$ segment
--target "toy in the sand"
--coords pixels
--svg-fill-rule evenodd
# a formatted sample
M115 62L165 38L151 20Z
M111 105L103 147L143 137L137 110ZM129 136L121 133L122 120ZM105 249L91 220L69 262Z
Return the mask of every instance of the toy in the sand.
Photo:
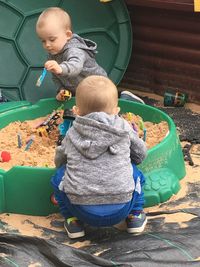
M143 133L143 139L145 143L146 141L146 136L147 132L146 128L144 128Z
M121 115L121 116L130 123L130 124L135 132L137 132L140 137L146 142L147 132L147 130L144 123L143 119L141 117L130 112L128 112Z
M58 126L59 132L59 137L57 143L58 146L62 144L61 143L65 135L68 130L72 125L73 121L75 120L75 116L72 111L73 110L67 109L65 109L63 115L63 122Z
M38 135L42 137L42 136L46 136L47 137L50 132L56 127L60 124L61 116L62 118L62 113L63 113L61 109L56 109L58 110L55 110L49 115L47 119L38 125L36 126L37 132Z
M35 137L33 134L29 140L28 140L26 144L25 151L29 150L29 149L33 142L35 138Z
M11 160L11 156L10 152L4 151L2 151L0 157L0 161L3 162L9 162Z
M37 87L40 87L47 73L47 72L46 68L44 68L41 75L40 76L37 81L36 84Z
M22 138L20 133L17 134L18 148L21 148L22 146Z
M145 143L146 141L146 139L147 131L144 125L144 124L142 117L139 121L140 128L143 132L143 139Z

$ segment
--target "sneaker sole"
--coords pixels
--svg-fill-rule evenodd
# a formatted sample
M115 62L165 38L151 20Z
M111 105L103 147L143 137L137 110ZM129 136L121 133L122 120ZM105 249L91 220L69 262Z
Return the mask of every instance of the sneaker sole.
M135 234L143 232L145 227L147 223L147 218L146 218L142 226L137 228L127 228L127 232L130 233L134 233Z
M70 233L65 226L64 224L64 227L67 233L69 238L73 239L78 238L85 236L85 232L84 231L76 233Z
M134 95L134 98L143 104L145 104L145 103L142 99L131 93L128 91L123 91L122 90L121 95L126 94L131 97L133 96L131 95Z

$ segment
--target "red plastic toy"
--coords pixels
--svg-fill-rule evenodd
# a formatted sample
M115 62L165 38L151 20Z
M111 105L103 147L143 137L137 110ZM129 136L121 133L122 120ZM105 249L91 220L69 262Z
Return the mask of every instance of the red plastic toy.
M6 151L2 151L0 157L0 161L5 162L9 162L11 159L11 154L10 153Z
M50 197L50 200L53 205L57 206L58 205L58 201L56 199L54 193L52 193Z

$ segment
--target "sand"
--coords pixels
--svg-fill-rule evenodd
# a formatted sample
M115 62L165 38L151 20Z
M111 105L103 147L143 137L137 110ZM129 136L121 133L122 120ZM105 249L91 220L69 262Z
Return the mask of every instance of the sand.
M0 169L8 170L14 166L21 166L44 167L55 167L54 162L54 157L57 139L59 134L57 126L53 128L50 134L41 136L38 134L36 126L48 118L48 117L38 118L34 120L28 120L23 122L17 121L11 123L7 126L0 130L0 153L5 150L11 154L11 160L8 162L0 162ZM27 151L25 150L30 139L34 139L32 143ZM18 135L20 135L22 145L19 149L18 144Z
M0 130L0 153L5 150L11 154L11 160L8 162L0 162L0 169L8 170L14 166L48 167L53 168L55 167L54 163L55 149L57 145L58 136L59 134L58 127L54 127L51 131L47 136L40 136L37 131L38 128L36 128L39 124L47 119L50 115L50 113L47 117L39 118L33 120L29 120L22 122L18 121L10 123L9 125ZM162 141L168 133L168 127L167 122L162 122L155 124L151 122L145 121L144 122L140 116L136 116L130 113L127 113L130 115L124 114L124 118L128 120L130 124L134 123L135 129L140 137L143 138L144 134L143 127L146 128L146 144L148 149L156 145ZM27 151L25 150L28 142L32 137L33 141L30 147ZM18 144L18 135L20 135L22 145L19 149ZM62 121L60 119L60 124Z

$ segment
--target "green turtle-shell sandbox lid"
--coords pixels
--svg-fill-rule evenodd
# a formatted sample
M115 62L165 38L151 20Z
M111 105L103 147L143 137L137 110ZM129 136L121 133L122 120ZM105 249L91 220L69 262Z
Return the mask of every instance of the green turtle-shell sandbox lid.
M41 87L36 87L36 82L41 73L44 63L47 59L47 55L38 38L35 31L35 25L38 17L42 11L48 7L57 6L62 8L69 12L72 18L73 27L73 31L85 38L89 38L97 43L98 47L97 61L106 71L115 84L119 83L127 67L131 53L132 41L132 37L131 26L128 12L123 0L113 0L104 4L98 0L42 0L38 1L34 0L30 0L26 1L22 0L0 0L0 49L1 53L0 60L0 88L4 96L11 101L26 100L31 102L35 102L41 98L55 97L56 92L51 78L51 74L47 74Z

